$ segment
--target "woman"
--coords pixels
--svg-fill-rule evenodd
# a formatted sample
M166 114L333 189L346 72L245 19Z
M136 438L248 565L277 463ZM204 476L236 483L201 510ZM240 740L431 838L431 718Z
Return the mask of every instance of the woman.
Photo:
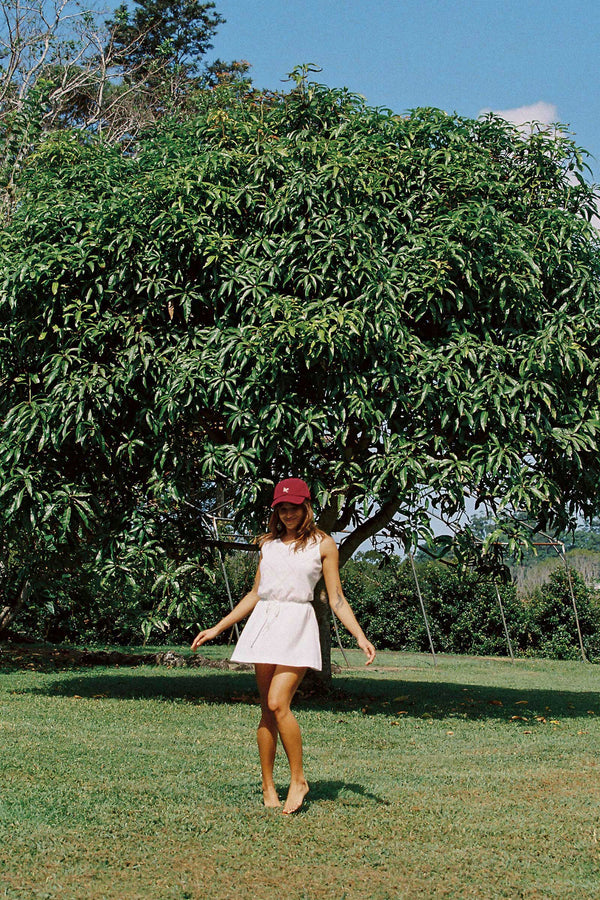
M317 528L311 506L309 488L302 479L290 478L282 481L275 487L268 533L260 539L261 555L253 587L229 614L212 628L200 632L190 646L194 650L251 614L232 656L234 661L254 663L262 711L257 737L262 772L264 805L268 807L281 806L272 775L279 735L289 762L291 777L283 814L291 814L299 810L309 789L303 770L301 733L296 719L290 709L292 699L308 668L322 669L317 620L311 602L316 584L323 575L330 605L337 616L355 638L367 657L366 666L373 662L375 649L365 636L343 594L339 574L338 550L332 538Z

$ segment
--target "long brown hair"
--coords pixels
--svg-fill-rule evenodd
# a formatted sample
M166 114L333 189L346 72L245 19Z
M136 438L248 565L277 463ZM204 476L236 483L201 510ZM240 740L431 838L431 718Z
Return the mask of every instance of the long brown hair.
M304 549L308 543L318 538L322 538L327 536L325 532L318 528L314 517L314 513L310 501L304 500L301 505L304 511L304 515L301 523L298 529L298 536L294 543L294 550ZM270 517L268 525L268 531L257 539L261 548L265 543L282 538L285 534L285 527L281 521L278 511L279 503L273 510Z

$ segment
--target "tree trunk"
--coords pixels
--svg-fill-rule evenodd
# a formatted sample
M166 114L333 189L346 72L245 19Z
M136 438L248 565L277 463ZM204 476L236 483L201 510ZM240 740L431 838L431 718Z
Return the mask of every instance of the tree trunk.
M3 636L19 611L23 607L32 591L32 585L27 579L23 584L19 593L13 601L0 608L0 638Z
M319 628L319 634L321 649L322 668L320 672L309 669L304 680L305 687L320 693L325 693L330 689L332 677L331 662L331 633L330 628L331 614L323 579L317 585L314 592L313 607L315 611Z

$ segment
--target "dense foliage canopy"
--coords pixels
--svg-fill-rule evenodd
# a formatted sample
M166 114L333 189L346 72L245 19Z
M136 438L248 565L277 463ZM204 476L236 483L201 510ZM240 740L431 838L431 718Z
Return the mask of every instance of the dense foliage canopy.
M207 493L221 491L250 528L260 528L273 481L290 473L307 477L314 489L322 527L347 533L341 547L344 560L369 536L387 526L409 544L428 531L428 504L452 519L471 497L491 514L517 521L519 513L543 528L565 528L575 513L597 513L599 474L599 262L594 193L584 180L581 153L561 130L523 134L493 116L473 121L426 108L404 117L369 107L353 94L307 83L298 76L297 88L280 97L240 99L217 90L206 95L204 108L183 122L167 120L128 153L73 131L48 136L23 172L20 198L11 222L0 234L0 472L3 530L22 566L39 556L32 548L110 557L135 540L141 548L168 524L178 536L188 502L201 506ZM179 564L189 558L190 546L175 536L171 546Z

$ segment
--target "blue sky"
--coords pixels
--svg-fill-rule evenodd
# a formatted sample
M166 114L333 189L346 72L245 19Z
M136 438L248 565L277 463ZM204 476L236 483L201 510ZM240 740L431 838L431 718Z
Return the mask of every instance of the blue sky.
M375 0L216 0L217 9L228 21L220 27L207 58L246 59L252 64L251 74L257 87L280 89L287 72L300 63L317 63L324 71L313 78L331 86L346 87L364 96L370 105L389 107L399 114L417 106L433 106L474 118L483 110L494 109L512 120L560 121L568 125L578 144L593 154L594 179L600 180L600 95L598 89L600 37L600 0Z

